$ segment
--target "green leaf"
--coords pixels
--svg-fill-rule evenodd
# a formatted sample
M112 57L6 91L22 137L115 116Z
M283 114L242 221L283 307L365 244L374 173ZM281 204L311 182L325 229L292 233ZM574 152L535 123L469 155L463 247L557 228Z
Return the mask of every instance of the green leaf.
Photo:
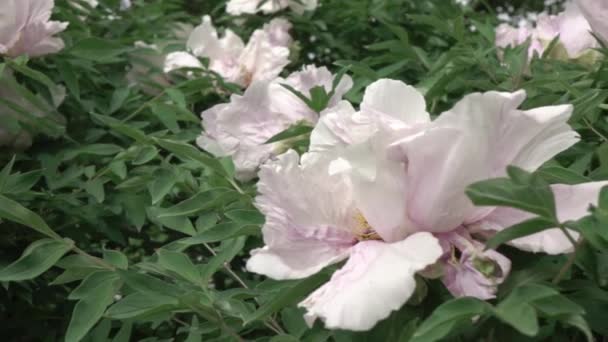
M283 289L276 294L253 313L244 319L244 326L256 321L265 319L270 315L286 307L294 304L300 301L312 291L328 280L328 276L322 272L320 272L308 278L294 282L292 286L287 287Z
M50 228L42 218L35 213L4 196L0 195L0 218L4 218L29 227L49 237L57 239L61 239L61 237Z
M158 151L156 147L151 145L145 145L140 148L137 153L135 157L132 161L133 165L141 165L145 164L154 159L158 155Z
M89 37L75 43L72 48L67 52L76 57L100 63L113 61L116 57L129 50L131 48L126 48L122 45L114 41L104 39L95 37Z
M209 156L200 150L188 144L172 140L155 138L156 143L163 148L174 154L179 158L186 161L194 161L199 163L203 166L205 166L221 175L227 176L226 171L218 160Z
M549 167L545 167L538 171L538 174L550 183L569 184L573 185L592 181L589 178L579 174L569 169L557 166L551 166Z
M113 144L104 144L100 143L96 144L87 145L77 148L69 150L65 153L63 157L63 161L68 161L77 157L81 155L89 155L104 156L115 155L123 150L120 146Z
M236 210L232 210L225 213L226 217L237 223L244 224L256 225L260 225L264 224L265 220L264 216L257 210L248 210L238 209Z
M539 329L537 316L534 308L525 302L515 302L517 301L507 299L499 304L495 312L496 316L523 334L529 336L535 336L538 332Z
M195 214L202 211L221 206L238 198L239 194L235 191L224 188L217 188L198 193L190 198L179 203L169 208L159 210L158 215L159 218L178 216L186 216Z
M111 117L91 113L91 115L94 119L111 128L115 131L124 135L139 142L144 143L151 141L151 140L143 131L129 125L123 123L119 120L115 119Z
M80 87L78 82L78 78L71 65L61 60L56 61L57 68L62 78L71 94L78 100L80 100Z
M73 300L80 300L92 295L96 292L100 290L100 286L104 286L105 282L112 282L118 280L119 278L117 274L111 271L104 271L95 272L89 275L69 294L68 299Z
M270 138L266 143L267 144L273 143L306 135L310 134L312 132L313 128L309 123L305 122L301 122L293 125L288 128L282 132L279 133Z
M210 281L213 274L219 270L225 263L229 262L237 255L242 251L245 245L246 239L245 237L238 237L240 238L233 239L223 240L216 255L213 256L209 262L201 267L201 273L200 271L201 279L199 283L206 284Z
M104 184L102 180L98 178L96 178L86 182L86 183L84 187L85 191L92 196L93 196L98 203L103 203L105 196Z
M31 189L39 180L42 174L42 170L34 170L29 172L21 173L17 173L13 174L8 178L8 182L5 186L3 192L10 194L20 194L31 190Z
M583 315L567 315L560 318L560 321L568 325L578 328L585 336L587 342L594 342L595 340L592 332L588 324Z
M158 203L172 190L177 181L175 174L167 170L160 170L155 176L155 180L148 185L148 190L152 199L152 204L156 205Z
M15 160L16 156L14 154L10 161L6 164L0 172L0 193L1 193L5 192L4 188L5 188L13 167Z
M132 323L127 321L128 322L123 322L121 327L112 340L112 342L128 342L131 340L131 336L132 328L133 324Z
M118 88L113 92L108 113L109 114L111 114L115 112L123 106L127 98L129 97L130 93L130 89L128 88Z
M201 283L201 276L197 268L185 254L162 249L157 250L158 259L158 263L164 268L177 274L183 278L195 284L200 285Z
M512 240L533 234L555 227L554 223L543 218L537 217L538 218L533 218L517 224L498 232L486 242L486 249L495 249L499 246Z
M106 316L112 319L123 320L140 316L155 312L167 311L176 307L179 303L177 299L172 297L159 294L141 293L134 293L125 297L110 307L106 312Z
M204 243L208 243L221 241L232 238L245 235L253 235L259 233L260 229L258 226L246 225L231 222L219 224L203 232L192 237L181 240L182 243L189 245L196 245Z
M450 332L464 323L470 322L473 317L487 313L490 306L480 299L464 297L453 299L442 304L434 310L432 314L420 325L414 334L412 341L423 342L430 342L440 340L447 336Z
M117 270L118 273L128 286L140 292L143 292L152 295L162 295L174 297L178 297L182 292L179 288L171 284L146 274L138 273L131 271Z
M63 240L43 239L34 242L26 249L20 258L6 267L0 270L0 281L20 281L35 278L50 268L65 254L73 247L73 242L68 240Z
M177 122L176 113L172 106L162 103L155 102L150 106L153 114L161 121L164 126L174 133L177 133L181 130Z
M515 167L509 167L507 171L511 179L503 178L494 179L478 182L469 186L466 193L476 206L505 206L519 209L536 214L549 220L556 222L556 212L553 194L548 184L539 177L528 173Z
M107 250L107 249L103 251L103 259L114 266L121 269L127 269L129 264L127 256L117 250Z
M108 306L112 303L114 294L114 283L115 279L107 279L96 287L96 290L79 301L75 306L66 334L65 341L68 342L75 342L80 341L99 320Z

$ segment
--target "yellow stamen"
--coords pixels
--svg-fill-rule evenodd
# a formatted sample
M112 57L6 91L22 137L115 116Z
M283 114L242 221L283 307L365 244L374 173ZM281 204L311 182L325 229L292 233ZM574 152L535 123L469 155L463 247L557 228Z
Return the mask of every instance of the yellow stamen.
M376 240L383 240L375 231L368 222L361 212L357 212L355 216L356 226L354 231L359 241Z

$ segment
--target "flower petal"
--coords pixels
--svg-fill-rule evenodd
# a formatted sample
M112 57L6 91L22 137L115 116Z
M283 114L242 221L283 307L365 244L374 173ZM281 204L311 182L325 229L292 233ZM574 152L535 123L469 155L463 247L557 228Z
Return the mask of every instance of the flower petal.
M575 185L551 185L555 198L558 219L562 222L570 220L577 220L587 215L590 205L596 205L601 188L608 185L608 181L594 182ZM549 254L558 254L569 253L573 251L572 244L561 230L554 228L513 240L509 244L526 251L535 252L543 252ZM516 209L500 207L496 209L489 215L479 222L476 226L484 230L499 231L534 217L534 215ZM573 231L569 231L573 238L578 239L578 233Z
M608 42L608 2L604 1L592 0L577 0L576 4L577 3L581 11L593 29L593 32L606 42Z
M307 166L299 166L299 157L295 151L290 150L262 167L259 174L258 188L259 194L254 203L267 218L262 230L266 247L253 251L247 266L250 271L263 274L276 279L290 279L307 277L317 272L326 266L344 259L355 241L355 236L353 232L356 216L349 185L341 176L331 176L326 172L327 166L322 164Z
M367 87L361 105L362 112L380 113L409 125L416 123L422 123L430 121L430 117L426 110L426 103L422 94L414 88L400 81L388 79L382 79L373 83Z
M359 331L369 330L379 321L389 316L391 312L400 308L414 292L416 285L414 274L434 262L442 255L442 250L437 240L430 233L417 233L402 241L390 244L377 241L366 241L355 245L346 264L332 276L331 280L313 293L299 305L307 310L305 317L310 326L319 317L328 329L345 329Z
M567 124L572 109L569 105L537 108L523 112L516 108L525 100L525 91L513 93L488 92L469 95L455 105L453 109L440 115L430 126L428 130L414 138L410 137L394 145L401 148L408 163L408 210L413 221L420 225L421 229L437 232L452 230L465 222L470 222L487 214L488 208L475 208L465 194L465 188L474 182L504 175L508 165L518 166L529 171L533 171L556 154L566 149L578 141L578 135Z
M325 67L318 68L313 65L308 65L303 67L301 71L294 72L285 79L281 78L276 79L271 86L271 92L273 93L272 106L272 111L283 113L285 116L293 118L294 121L305 119L311 122L316 122L320 115L314 111L304 102L289 90L282 86L287 84L310 99L310 92L312 88L319 87L324 88L327 93L331 92L333 83L335 76ZM341 80L327 106L329 110L339 102L344 94L352 87L352 80L349 76L345 75Z
M175 70L183 68L203 68L202 64L197 58L190 54L186 52L172 52L166 56L163 70L165 73L169 73Z

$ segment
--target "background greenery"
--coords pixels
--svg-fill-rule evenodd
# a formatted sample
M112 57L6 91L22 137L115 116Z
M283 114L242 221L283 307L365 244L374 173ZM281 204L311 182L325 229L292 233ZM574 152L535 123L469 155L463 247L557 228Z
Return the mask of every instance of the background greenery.
M472 299L453 300L438 281L420 281L415 298L370 332L358 333L325 330L320 323L308 330L295 304L330 276L331 268L303 281L277 282L244 271L243 266L250 250L261 245L260 228L264 218L251 206L256 184L235 182L231 160L213 158L192 144L200 130L198 113L240 91L230 84L217 91L213 74L190 80L172 80L173 84L151 95L129 84L125 76L137 56L135 41L155 43L169 51L183 48L183 43L171 33L178 22L198 24L202 14L211 14L218 27L229 27L245 38L270 18L250 15L238 21L226 15L223 0L135 0L133 9L118 13L118 0L101 0L99 7L85 15L65 1L57 0L55 19L71 22L62 36L67 48L60 53L38 59L5 59L0 67L14 70L22 94L40 94L48 103L52 84L64 84L68 95L56 114L64 119L23 126L36 134L34 145L26 151L0 150L0 200L0 336L6 341L79 341L233 341L432 341L444 338L453 341L583 341L608 335L608 193L592 215L572 226L586 236L575 257L531 255L505 247L499 249L513 260L513 272L499 290L498 299L488 304ZM570 124L582 135L582 141L521 183L511 182L512 195L524 205L532 200L522 190L557 182L566 183L608 179L608 62L586 65L549 59L535 59L527 66L525 47L508 50L502 63L494 46L495 6L504 2L478 1L465 8L446 0L327 0L314 12L299 16L287 12L279 13L294 23L292 61L285 74L311 62L337 71L346 68L356 82L347 99L358 102L366 85L381 77L400 79L423 90L432 115L449 108L465 94L478 91L526 89L528 96L525 107L571 103L576 107ZM482 204L492 184L479 184L474 200ZM539 7L539 2L511 2L517 12Z

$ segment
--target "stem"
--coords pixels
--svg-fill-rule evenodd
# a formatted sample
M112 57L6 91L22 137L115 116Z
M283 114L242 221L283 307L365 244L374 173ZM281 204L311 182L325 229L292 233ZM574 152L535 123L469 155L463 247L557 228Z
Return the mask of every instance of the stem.
M561 230L573 246L575 251L576 251L577 247L578 247L578 243L570 233L566 227L565 225L560 225L559 229Z
M121 123L125 123L125 122L130 120L136 116L142 111L151 103L157 100L162 97L165 93L166 92L164 89L163 91L151 99L142 104L140 107L123 119L122 118Z
M591 123L585 118L583 118L583 121L589 129L593 131L595 134L599 136L601 140L606 141L608 141L608 138L605 136L591 125Z
M223 263L223 267L244 289L249 289L249 286L235 273L227 262ZM279 323L272 317L268 317L270 322L264 322L265 326L272 330L278 334L285 334ZM217 254L207 243L203 243L204 246L212 255L216 256ZM260 304L257 298L254 299L258 304Z
M553 284L558 284L563 277L564 277L566 273L571 267L574 264L576 257L577 252L580 247L584 242L584 240L582 236L581 236L577 242L575 244L575 248L564 265L562 267L558 273L554 278L552 281Z

